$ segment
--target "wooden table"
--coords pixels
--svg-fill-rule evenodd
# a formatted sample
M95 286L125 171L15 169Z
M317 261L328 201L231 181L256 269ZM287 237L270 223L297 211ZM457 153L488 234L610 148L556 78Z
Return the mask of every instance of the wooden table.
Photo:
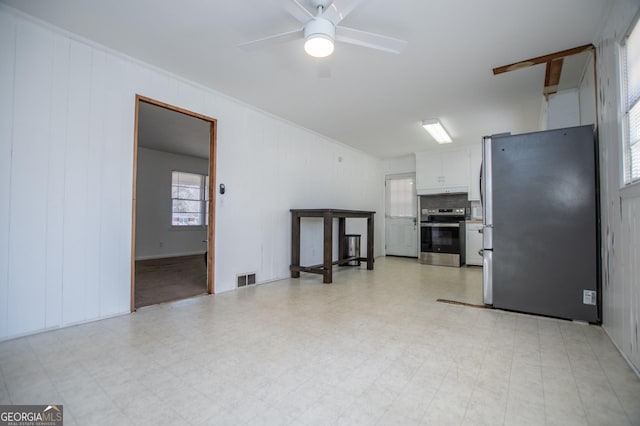
M292 278L298 278L301 272L322 274L324 283L332 283L332 266L345 264L353 260L367 261L367 270L374 270L374 211L366 211L331 209L291 209L292 221L292 229L291 262L290 269ZM322 217L324 221L324 233L323 264L311 266L300 266L300 225L302 217ZM346 258L345 224L346 218L367 218L367 255L364 259L358 256ZM339 218L339 252L338 261L332 262L333 235L333 218Z

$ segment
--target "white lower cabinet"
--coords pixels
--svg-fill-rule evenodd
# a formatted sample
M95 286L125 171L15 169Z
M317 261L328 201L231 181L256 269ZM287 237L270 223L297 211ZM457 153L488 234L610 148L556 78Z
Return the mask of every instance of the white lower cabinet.
M467 265L471 265L482 266L483 262L483 257L478 253L482 248L482 235L480 232L483 227L483 223L467 222L466 225L466 261Z

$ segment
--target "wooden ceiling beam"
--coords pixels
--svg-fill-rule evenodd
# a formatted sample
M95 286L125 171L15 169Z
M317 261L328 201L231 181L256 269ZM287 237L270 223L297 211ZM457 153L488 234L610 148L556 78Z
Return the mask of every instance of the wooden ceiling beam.
M553 94L557 92L563 65L564 58L560 58L547 62L546 67L545 76L544 95L547 96Z
M589 44L577 47L530 59L499 67L493 69L493 74L495 75L543 63L548 63L558 59L584 52L594 50L593 44Z

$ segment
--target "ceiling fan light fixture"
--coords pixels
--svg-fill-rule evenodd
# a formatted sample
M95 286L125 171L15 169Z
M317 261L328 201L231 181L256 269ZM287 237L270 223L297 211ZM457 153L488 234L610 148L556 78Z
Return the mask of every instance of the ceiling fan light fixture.
M425 130L431 134L438 144L450 143L453 141L438 119L427 119L422 121L422 125Z
M304 48L307 54L314 57L321 58L329 56L333 53L334 49L334 43L331 38L321 34L316 34L307 38L304 45Z
M311 56L320 58L329 56L334 52L335 26L329 20L322 18L316 18L306 24L304 30L305 41L304 48L307 54Z

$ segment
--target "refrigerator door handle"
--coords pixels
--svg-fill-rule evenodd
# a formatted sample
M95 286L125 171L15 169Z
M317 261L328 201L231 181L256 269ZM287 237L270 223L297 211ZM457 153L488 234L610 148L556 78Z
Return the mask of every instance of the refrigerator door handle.
M482 141L482 171L481 190L482 196L483 218L484 223L488 225L493 224L493 209L492 203L493 199L492 186L492 159L491 157L492 137L484 137Z
M482 230L483 248L482 252L483 262L483 302L487 305L493 305L493 274L492 253L493 245L492 241L493 221L493 208L492 171L492 157L491 159L492 138L488 136L483 138L482 143L481 187L483 216L483 222L484 226Z
M483 249L493 249L492 234L493 236L493 225L485 225L482 230Z
M484 165L482 160L481 159L479 178L479 188L480 198L480 202L481 208L484 204L484 197L483 178L483 167Z
M492 250L482 249L483 263L483 300L484 304L489 305L493 305L492 276Z

